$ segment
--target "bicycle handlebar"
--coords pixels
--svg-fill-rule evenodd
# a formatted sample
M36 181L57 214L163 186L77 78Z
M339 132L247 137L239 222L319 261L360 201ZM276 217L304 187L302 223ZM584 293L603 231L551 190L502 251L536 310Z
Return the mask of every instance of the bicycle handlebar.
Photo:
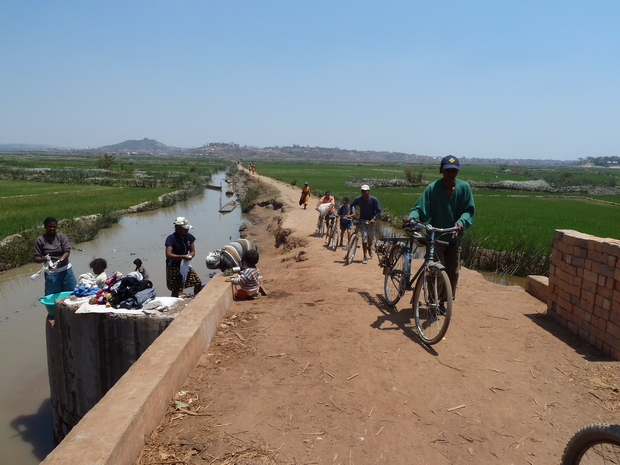
M424 229L431 232L443 234L444 233L453 232L452 236L455 237L458 235L459 228L455 226L448 228L438 228L433 226L429 224L425 224L415 220L411 220L410 222L404 222L403 228L407 231L411 233L418 233Z

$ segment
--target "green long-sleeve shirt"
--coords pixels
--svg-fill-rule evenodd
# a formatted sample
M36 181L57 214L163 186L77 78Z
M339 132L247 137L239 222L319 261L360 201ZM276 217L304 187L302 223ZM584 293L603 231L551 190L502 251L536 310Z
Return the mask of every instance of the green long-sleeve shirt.
M459 179L455 179L456 184L452 194L449 199L446 195L442 178L427 186L409 214L410 217L418 220L424 223L428 222L432 225L439 228L448 228L453 227L456 222L462 223L464 232L473 222L475 211L475 205L471 189L468 183ZM445 237L441 239L450 241L455 239Z

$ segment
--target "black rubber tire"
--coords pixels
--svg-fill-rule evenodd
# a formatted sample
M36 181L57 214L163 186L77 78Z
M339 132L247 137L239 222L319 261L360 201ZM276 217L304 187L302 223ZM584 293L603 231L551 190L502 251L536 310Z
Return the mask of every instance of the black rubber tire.
M597 423L588 425L580 429L569 441L564 451L561 464L566 465L609 464L616 464L620 463L620 426L615 424L603 423Z
M338 230L336 222L334 221L328 232L327 238L326 245L330 250L335 251L337 247L338 241Z
M432 345L437 343L442 340L448 328L452 314L452 292L450 282L445 270L430 266L426 274L426 280L424 273L417 280L412 300L416 324L418 330L418 334L425 344ZM445 311L440 313L439 305L443 300ZM426 292L423 292L423 287L426 287ZM442 296L442 289L445 293Z
M407 249L401 246L391 248L388 260L389 264L384 271L384 295L387 303L391 306L395 306L399 301L405 292L405 283L406 277L404 273L404 257Z
M345 256L345 261L347 265L352 263L354 259L356 253L359 237L357 234L353 234L347 246L347 250Z
M323 217L320 217L317 224L317 228L316 235L317 233L319 237L323 237L325 228L325 222Z

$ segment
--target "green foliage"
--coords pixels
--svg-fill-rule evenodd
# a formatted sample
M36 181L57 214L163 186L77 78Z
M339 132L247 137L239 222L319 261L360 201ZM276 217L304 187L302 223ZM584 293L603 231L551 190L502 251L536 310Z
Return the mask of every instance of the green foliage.
M545 195L525 192L519 193L475 189L476 214L474 224L465 234L464 253L465 265L478 269L518 275L548 273L552 238L555 229L571 229L601 237L620 239L620 223L617 219L620 212L620 195L583 196ZM354 197L359 194L360 180L367 180L371 187L371 194L378 198L384 211L384 218L398 228L402 216L408 213L422 192L423 187L373 187L372 179L403 179L405 175L403 165L336 163L323 164L304 162L261 162L261 173L267 176L280 178L286 182L300 178L310 183L314 194L321 195L329 189L338 201L344 196ZM470 181L495 183L502 180L522 181L545 178L557 185L615 185L617 178L616 171L609 170L517 168L500 165L500 167L478 166L463 166L459 177ZM427 166L423 176L427 182L440 178L437 167Z
M407 181L412 184L420 184L422 181L425 167L420 165L415 165L413 166L407 165L403 167L403 170Z
M99 157L97 161L97 164L98 168L103 169L110 169L114 163L115 159L114 155L109 154L105 154L103 157Z

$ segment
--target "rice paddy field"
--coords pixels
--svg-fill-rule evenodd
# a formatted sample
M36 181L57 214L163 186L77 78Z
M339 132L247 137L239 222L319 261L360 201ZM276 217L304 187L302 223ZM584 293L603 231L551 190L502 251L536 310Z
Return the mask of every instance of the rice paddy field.
M476 214L474 223L466 235L472 248L478 247L491 250L535 254L542 256L550 253L554 229L571 229L600 237L620 239L620 190L615 194L595 195L576 193L566 194L539 192L490 190L482 188L474 188ZM339 201L343 196L353 197L360 194L359 186L365 182L371 186L371 194L378 198L383 209L396 219L408 213L422 192L423 188L393 187L372 187L381 183L372 180L405 179L404 165L393 165L366 163L334 163L324 164L284 162L264 162L257 166L257 173L301 186L308 181L314 194L321 195L328 189ZM570 179L594 185L610 186L619 181L620 173L612 169L579 170L545 168L512 170L497 166L463 166L458 178L477 183L496 183L500 181L524 181L535 179L557 180L566 183ZM438 166L426 166L422 178L429 182L440 178Z
M590 169L563 167L516 167L494 163L487 165L463 165L459 177L473 184L477 212L474 223L465 236L469 248L531 255L535 258L549 256L554 229L571 229L601 237L620 239L620 188L620 171L602 168ZM112 164L102 170L102 156L65 154L0 154L0 238L40 225L44 218L51 215L61 219L115 211L157 199L160 195L189 186L196 188L209 182L211 172L234 167L234 162L213 158L153 157L115 157ZM425 183L440 178L438 166L344 161L262 160L256 164L258 173L301 187L305 181L309 183L314 195L322 195L327 189L340 201L344 196L353 197L359 194L359 185L366 183L372 186L371 193L377 197L388 216L395 220L409 213L424 187L381 187L389 180L407 180L406 168ZM555 187L575 186L570 193L510 191L484 187L502 181L525 181L542 179ZM597 186L605 188L600 195L584 194L583 186Z
M50 215L62 220L95 214L112 212L145 202L155 201L163 194L197 185L202 187L210 179L211 173L231 165L220 160L202 159L188 161L182 158L127 157L115 158L113 166L103 170L98 167L101 156L67 155L0 154L0 239L34 227L40 227L44 218Z

